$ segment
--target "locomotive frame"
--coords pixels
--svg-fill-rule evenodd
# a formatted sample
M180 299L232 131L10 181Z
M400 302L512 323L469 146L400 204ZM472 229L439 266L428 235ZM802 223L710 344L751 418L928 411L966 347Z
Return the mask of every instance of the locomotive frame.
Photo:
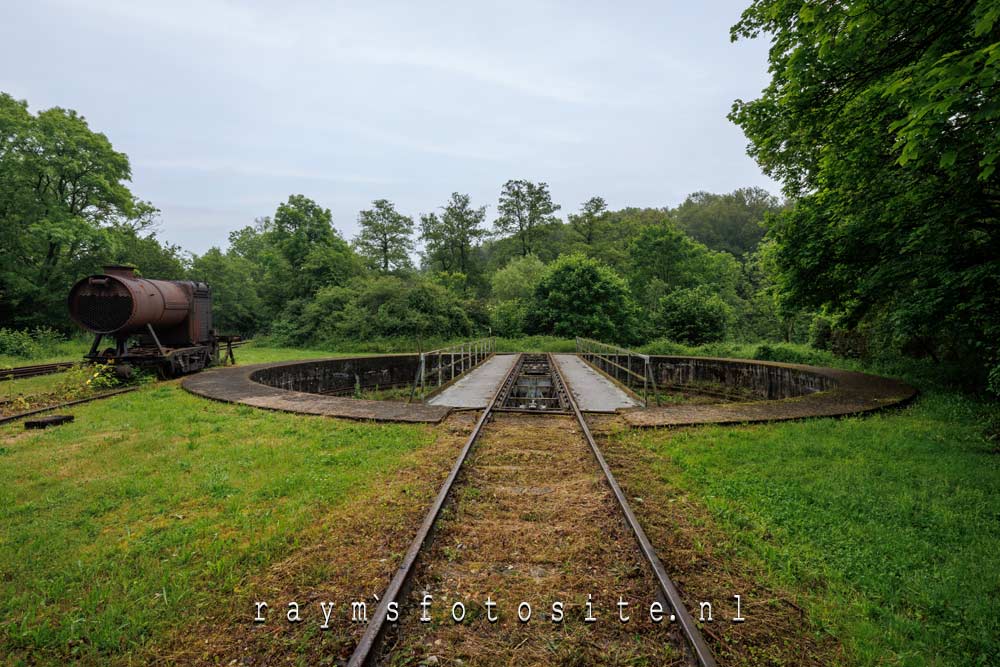
M219 336L212 326L212 295L210 286L203 282L152 280L138 277L131 266L116 265L104 267L104 273L86 277L76 283L69 293L68 305L71 318L80 326L96 335L94 341L84 358L94 363L112 363L120 375L128 375L133 367L155 370L164 378L192 373L220 363L220 343L227 344L226 359L232 359L231 343L239 336ZM101 344L105 337L114 339L114 346L101 350Z

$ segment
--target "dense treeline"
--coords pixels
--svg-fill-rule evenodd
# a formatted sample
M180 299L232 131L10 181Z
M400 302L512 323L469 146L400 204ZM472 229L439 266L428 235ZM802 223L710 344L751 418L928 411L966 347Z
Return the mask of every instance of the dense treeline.
M228 246L194 256L155 238L156 209L129 192L129 160L74 112L55 108L32 115L24 102L0 96L0 231L3 235L0 307L6 327L21 329L44 327L72 331L64 309L65 295L73 281L110 262L134 264L147 277L204 279L214 287L216 325L221 331L268 337L281 344L336 345L340 342L400 337L437 340L492 332L512 336L523 334L587 335L632 344L662 336L694 344L726 338L777 339L802 336L806 330L778 311L760 247L765 217L780 210L780 201L762 190L750 188L723 195L696 192L677 208L609 210L601 197L593 196L563 220L547 184L515 179L502 185L491 220L490 205L457 192L437 210L414 217L401 213L389 199L378 199L357 216L359 232L350 242L338 232L329 210L304 195L292 195L270 215L230 234Z

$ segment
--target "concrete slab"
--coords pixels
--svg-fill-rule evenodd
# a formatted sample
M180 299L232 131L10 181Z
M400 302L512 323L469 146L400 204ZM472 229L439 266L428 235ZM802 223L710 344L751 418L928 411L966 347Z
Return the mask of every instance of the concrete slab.
M182 387L191 393L219 401L244 404L260 408L291 412L361 420L400 422L423 422L438 423L448 415L450 408L416 403L411 404L391 401L362 400L300 392L265 385L253 380L252 376L259 371L282 365L298 364L303 362L280 362L206 370L182 380Z
M425 402L430 405L460 408L485 408L499 387L500 383L504 380L511 370L517 355L511 354L495 355L438 394Z
M597 371L576 355L564 354L555 354L554 357L568 385L581 410L588 412L607 412L612 413L619 409L636 407L639 403L609 379Z

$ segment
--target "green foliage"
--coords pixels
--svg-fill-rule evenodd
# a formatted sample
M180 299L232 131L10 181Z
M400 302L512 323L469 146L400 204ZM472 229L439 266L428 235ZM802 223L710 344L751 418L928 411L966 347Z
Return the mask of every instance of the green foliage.
M504 185L501 192L498 208L499 215L494 224L496 232L516 236L520 242L521 254L526 256L532 253L540 226L556 221L553 215L561 207L553 203L546 183L535 183L525 180L509 180Z
M593 197L581 206L581 210L579 214L567 216L570 225L583 242L589 246L595 242L598 232L606 216L607 205L604 199L600 197Z
M489 310L490 320L490 327L495 336L514 337L524 334L528 326L529 306L530 302L519 299L513 299L502 301L497 301L492 304Z
M371 280L357 281L346 287L332 286L321 289L304 310L300 324L292 334L284 334L299 343L313 341L330 345L335 341L366 340L396 337L415 340L469 336L474 327L467 313L466 305L452 292L430 281L413 279L405 280L395 276L382 276Z
M38 359L49 356L58 349L60 344L64 339L61 334L47 327L38 327L30 331L4 328L0 328L0 355L23 358L27 360Z
M660 298L679 288L691 288L701 285L709 286L714 293L723 295L726 300L734 300L740 275L740 263L728 253L711 250L687 235L670 222L666 221L641 228L628 244L628 255L630 260L630 283L634 292L645 306L651 311Z
M985 380L986 365L997 357L1000 334L1000 235L997 222L1000 175L994 170L1000 146L997 122L1000 115L1000 39L995 1L955 3L894 2L804 3L799 0L767 0L753 3L733 30L733 38L771 34L771 82L758 100L735 103L731 117L751 139L750 153L768 174L779 180L795 206L777 217L768 233L775 243L778 288L792 305L839 314L845 327L877 323L888 331L885 341L898 351L920 352L941 359L958 359Z
M545 266L534 254L521 257L515 257L503 268L494 273L491 281L493 298L500 301L506 301L519 300L525 303L532 298L545 273Z
M394 205L386 199L372 201L372 209L360 211L358 219L361 230L354 240L354 244L359 254L367 260L370 267L384 274L397 270L411 268L409 253L413 250L412 236L414 224L411 218L397 212Z
M809 344L817 349L824 350L829 350L832 343L832 333L833 329L831 321L828 317L818 315L813 320L810 326L809 335Z
M533 331L567 337L583 336L611 342L631 342L635 340L637 325L637 310L626 282L611 269L599 261L580 255L569 255L560 258L547 267L546 273L536 289L531 315Z
M761 187L739 188L730 194L716 194L705 192L692 193L674 212L674 219L679 228L701 243L714 250L725 251L738 258L753 252L764 235L764 220L768 214L777 213L780 209L780 201Z
M456 272L468 276L478 268L474 266L475 255L474 250L486 236L487 232L482 226L486 215L486 207L472 208L470 195L454 192L447 204L442 209L440 218L436 213L421 215L421 238L425 244L425 261L430 266L438 264L442 272Z
M695 345L723 340L726 336L729 323L732 318L732 309L720 297L704 285L694 288L680 288L661 298L655 316L657 330L669 339Z
M85 118L70 110L54 108L31 115L26 104L0 92L0 322L16 327L53 326L66 330L72 328L65 311L65 297L74 280L128 254L141 270L162 268L157 262L166 260L169 270L177 272L180 260L175 249L160 247L148 232L158 211L149 204L135 198L126 185L131 175L128 157L114 149L106 136L90 129Z
M257 272L253 263L247 259L233 252L224 253L213 247L204 254L193 259L189 274L191 279L208 283L212 289L214 326L221 333L251 336L267 324L264 319L263 303L260 297Z
M287 202L279 205L274 216L256 219L255 224L231 233L229 250L224 254L214 249L193 261L191 276L212 284L220 331L252 335L263 327L286 343L302 342L295 334L302 311L323 287L344 285L363 272L362 262L333 226L331 213L303 195L291 195Z

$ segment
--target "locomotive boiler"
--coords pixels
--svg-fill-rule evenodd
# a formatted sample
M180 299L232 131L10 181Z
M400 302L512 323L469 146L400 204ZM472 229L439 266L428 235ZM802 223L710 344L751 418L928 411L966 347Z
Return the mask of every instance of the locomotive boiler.
M200 370L219 362L219 338L212 326L212 298L210 286L203 282L155 280L138 277L133 266L104 266L104 273L83 278L72 287L68 299L69 314L78 325L96 335L86 359L96 362L113 362L118 371L126 375L133 366L156 370L163 377L171 377ZM104 337L114 341L114 347L100 348Z

